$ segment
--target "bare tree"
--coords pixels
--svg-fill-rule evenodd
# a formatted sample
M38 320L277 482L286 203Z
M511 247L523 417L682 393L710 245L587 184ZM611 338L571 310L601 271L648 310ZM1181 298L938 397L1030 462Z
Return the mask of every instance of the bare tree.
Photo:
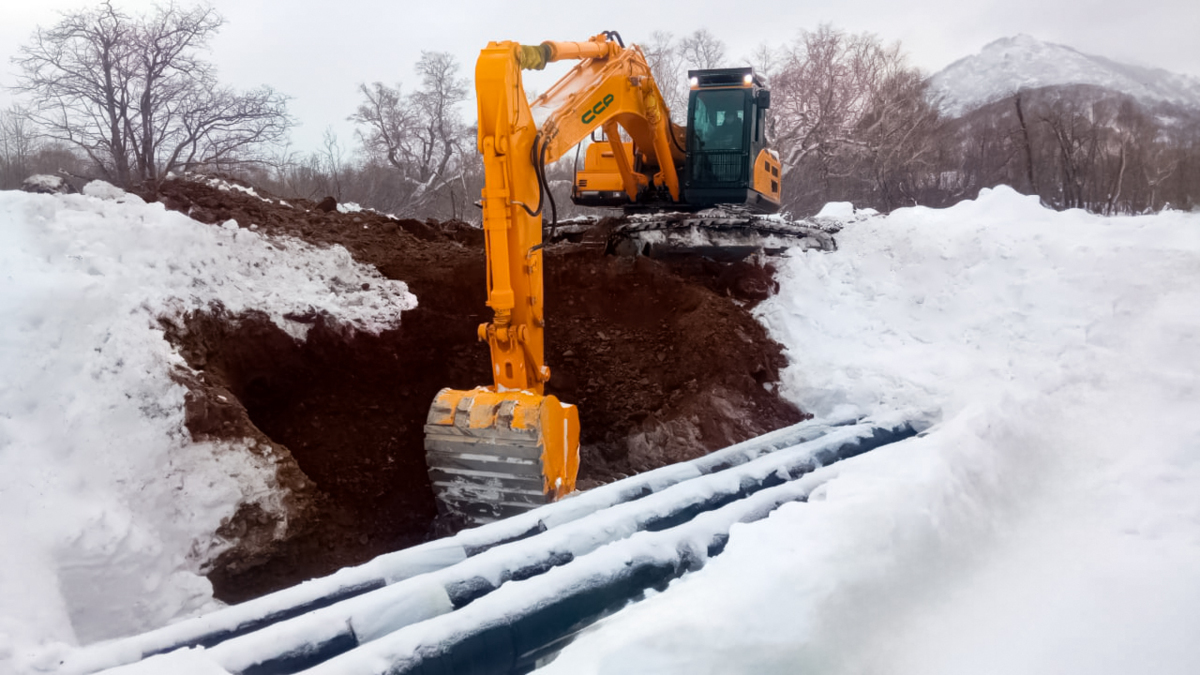
M11 189L17 187L30 172L30 159L36 148L36 141L31 131L26 112L15 106L0 112L0 189Z
M685 75L682 48L672 33L665 31L653 31L648 42L642 45L642 50L651 69L652 74L671 113L672 120L679 124L683 124L687 113L689 90Z
M860 119L854 137L855 142L846 146L850 153L859 157L860 170L867 175L877 198L885 209L917 203L916 194L921 172L931 166L936 145L934 139L939 131L937 112L925 95L926 81L917 70L900 68L883 77L877 84L869 108Z
M840 145L852 143L861 119L871 108L885 81L908 68L897 45L885 46L871 34L851 35L827 25L821 25L814 31L802 31L797 41L790 46L774 83L772 96L774 137L780 147L785 166L795 165L812 153L830 153Z
M218 85L213 66L197 56L224 22L212 8L201 4L188 10L172 4L158 7L148 16L129 16L106 1L96 8L68 13L52 29L39 29L15 60L21 71L17 90L31 97L29 116L47 137L69 144L86 154L107 179L124 187L143 185L152 190L167 172L209 165L229 166L254 158L256 148L282 139L292 123L286 113L286 98L267 87L243 93Z
M691 68L702 69L719 68L725 66L726 48L724 43L706 29L701 28L681 39L680 46L682 57L687 66Z
M783 56L779 50L765 43L761 43L753 51L747 61L757 73L771 81L783 65Z
M393 208L413 211L432 200L437 192L461 180L464 148L470 131L462 121L458 106L467 98L467 82L458 76L458 64L449 53L423 52L416 69L421 79L421 88L406 96L402 95L398 84L395 88L379 83L359 86L364 99L351 119L361 125L358 134L369 160L386 161L398 172L408 189L402 203Z
M1108 121L1097 117L1098 108L1080 97L1072 94L1058 97L1039 112L1039 120L1050 132L1057 150L1060 173L1060 205L1065 208L1088 208L1090 200L1087 190L1092 187L1091 182L1097 157L1102 147L1101 133Z
M884 208L915 200L917 163L931 161L934 147L932 140L937 113L925 95L924 77L908 63L898 44L885 45L873 34L850 34L823 24L813 31L804 31L780 54L760 54L776 71L772 80L772 109L767 124L768 135L782 156L790 208L817 207L836 192L844 199L853 183L866 187L853 189L855 200L865 196Z
M1022 104L1021 92L1019 91L1013 96L1017 119L1019 124L1024 158L1025 172L1030 191L1035 194L1039 193L1034 171L1032 143Z
M1155 148L1156 160L1144 164L1142 174L1149 189L1149 195L1146 208L1151 211L1156 210L1160 207L1159 192L1164 183L1175 174L1181 163L1180 159L1171 157L1164 147ZM1197 195L1193 194L1189 195L1185 191L1177 204L1184 207L1189 200L1194 204L1197 200ZM1191 153L1190 157L1194 161L1195 154ZM1192 183L1192 188L1194 192L1196 184Z
M339 201L343 199L342 188L343 176L347 171L343 150L332 127L328 127L323 134L323 146L320 155L320 162L323 166L324 170L330 177L328 192Z

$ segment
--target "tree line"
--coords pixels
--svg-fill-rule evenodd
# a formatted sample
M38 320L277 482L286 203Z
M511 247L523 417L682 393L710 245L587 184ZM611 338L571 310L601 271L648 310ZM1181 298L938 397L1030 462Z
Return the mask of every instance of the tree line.
M1200 205L1200 112L1168 103L1147 104L1123 94L1087 85L1073 85L1020 90L942 125L936 165L944 169L939 176L927 176L918 191L921 202L941 206L978 193L981 188L1005 183L1024 193L1039 196L1044 204L1058 209L1079 208L1105 214L1154 212L1167 207L1190 210Z
M285 144L291 125L284 96L268 87L239 92L221 85L212 66L198 55L224 23L210 7L161 6L144 15L128 15L109 2L65 15L54 27L38 30L17 56L19 105L0 113L0 188L12 188L30 173L63 170L150 192L169 172L219 172L235 175L285 197L333 197L401 216L478 220L474 206L483 181L472 125L465 113L472 89L453 56L424 51L415 66L413 84L363 83L350 117L357 129L351 145L329 132L316 152L292 153ZM795 215L809 215L831 200L884 210L915 204L942 206L976 196L981 189L1005 183L1058 209L1081 208L1108 214L1195 208L1200 200L1200 112L1165 104L1147 105L1128 96L1086 85L1020 90L958 118L944 118L929 94L927 76L911 65L899 44L822 25L780 46L763 45L746 58L734 61L720 38L704 29L682 36L656 30L641 45L676 122L687 116L686 70L751 64L768 79L773 94L766 135L783 160L784 208ZM568 202L577 158L569 157L547 170L562 217L585 211Z

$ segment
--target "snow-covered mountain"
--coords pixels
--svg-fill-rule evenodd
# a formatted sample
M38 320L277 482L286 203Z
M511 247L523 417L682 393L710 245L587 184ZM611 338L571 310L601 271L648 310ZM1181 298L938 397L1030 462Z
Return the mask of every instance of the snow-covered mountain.
M1119 63L1103 57L1085 54L1067 46L1042 41L1026 34L997 40L985 46L980 53L959 60L932 76L930 93L939 100L942 113L957 116L1022 89L1056 85L1079 84L1094 85L1130 95L1147 103L1164 101L1200 108L1200 78L1159 69Z

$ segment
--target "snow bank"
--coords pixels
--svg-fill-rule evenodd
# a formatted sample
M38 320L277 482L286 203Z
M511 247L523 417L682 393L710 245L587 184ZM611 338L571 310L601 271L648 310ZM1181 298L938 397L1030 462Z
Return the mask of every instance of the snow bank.
M1004 187L946 210L912 208L846 225L836 253L794 253L781 265L781 293L760 307L761 319L790 351L784 393L817 414L867 413L897 406L941 407L943 422L930 433L830 467L838 474L804 504L786 504L765 521L734 527L725 554L661 594L618 614L565 650L546 673L1061 673L1200 673L1200 391L1200 216L1179 213L1105 219L1078 211L1054 212Z
M0 191L0 420L0 672L23 671L50 664L64 645L139 631L212 607L211 587L196 571L214 553L213 530L243 502L257 502L270 513L279 510L272 461L235 444L193 443L183 426L183 388L169 379L170 370L185 365L164 338L155 320L219 302L232 312L256 309L299 338L305 327L283 318L287 313L327 312L357 330L376 331L397 324L401 311L416 305L406 288L354 263L345 249L318 250L296 241L267 239L230 221L222 227L206 226L104 184L91 183L82 195L41 195Z

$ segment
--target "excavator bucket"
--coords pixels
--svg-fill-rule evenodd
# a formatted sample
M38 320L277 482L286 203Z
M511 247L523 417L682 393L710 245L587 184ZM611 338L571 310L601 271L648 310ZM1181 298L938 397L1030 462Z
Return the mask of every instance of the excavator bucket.
M579 461L579 425L577 408L554 397L519 391L496 392L486 387L465 391L446 388L440 391L431 407L425 427L425 443L427 464L440 515L458 517L475 526L520 513L554 501L574 491Z

